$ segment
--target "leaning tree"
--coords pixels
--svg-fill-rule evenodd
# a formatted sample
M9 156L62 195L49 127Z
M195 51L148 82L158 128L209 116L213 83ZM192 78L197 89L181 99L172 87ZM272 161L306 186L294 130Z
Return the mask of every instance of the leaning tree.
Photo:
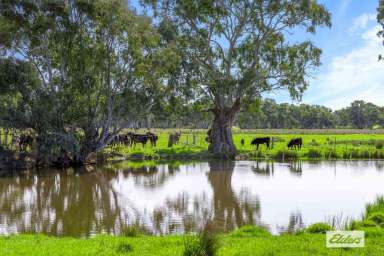
M160 45L160 37L151 24L150 18L137 15L127 7L126 0L106 0L86 1L68 0L66 1L1 1L0 16L0 50L4 58L18 59L29 63L38 75L40 84L30 93L34 100L30 104L30 121L26 126L34 129L39 135L37 142L39 151L47 155L57 154L66 150L79 164L87 161L89 155L102 149L109 143L122 127L126 126L143 102L135 94L145 95L145 90L156 91L161 85L160 81L168 66L177 63L177 58L173 57L171 50Z
M330 14L325 7L314 0L219 0L215 1L199 0L184 1L170 0L143 0L146 4L152 7L159 22L167 21L175 27L179 47L183 53L183 59L196 68L188 79L194 79L195 83L187 82L186 86L196 86L200 93L211 100L214 119L211 127L209 151L213 153L229 157L236 156L236 148L233 142L231 128L235 117L241 106L253 101L263 93L281 89L288 90L292 98L299 99L308 85L306 78L312 69L320 65L321 50L315 47L311 41L296 42L296 39L292 39L291 34L299 31L314 33L319 26L330 26Z

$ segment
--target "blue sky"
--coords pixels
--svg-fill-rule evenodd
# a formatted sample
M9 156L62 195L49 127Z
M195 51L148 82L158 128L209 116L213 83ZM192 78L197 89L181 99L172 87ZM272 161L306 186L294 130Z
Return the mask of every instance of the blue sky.
M378 0L318 0L318 2L325 5L332 15L332 28L319 28L315 35L299 32L294 34L289 40L293 42L297 42L307 39L311 40L324 51L321 58L322 66L314 71L308 80L310 84L308 90L304 94L301 102L292 101L285 91L279 91L262 96L275 99L278 102L286 102L298 104L303 103L323 105L335 109L339 109L348 106L353 100L362 100L374 103L381 106L384 106L384 62L378 62L378 55L384 52L384 48L376 34L379 28L376 20ZM134 7L138 7L137 0L130 1Z
M310 86L303 96L302 103L324 105L333 109L339 109L349 105L352 101L361 99L370 102L383 106L384 102L384 62L378 62L378 55L384 52L384 48L376 34L379 28L376 19L378 0L320 0L319 2L324 4L332 14L332 28L320 28L315 35L294 35L293 40L296 36L298 41L304 38L310 39L319 47L323 50L322 59L322 66L313 73L313 78L309 78ZM287 102L294 103L282 90L275 93L264 96L273 98L280 102Z

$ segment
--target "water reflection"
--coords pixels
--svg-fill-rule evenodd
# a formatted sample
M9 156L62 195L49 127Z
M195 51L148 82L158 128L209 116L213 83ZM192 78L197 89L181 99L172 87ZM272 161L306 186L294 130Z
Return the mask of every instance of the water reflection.
M221 162L215 161L211 161L209 164L209 169L208 178L213 190L213 220L226 231L231 230L237 227L247 224L255 224L256 220L260 217L260 203L257 197L253 196L246 188L242 189L239 194L235 194L232 187L232 176L235 167L235 163L230 161L225 161Z
M184 164L130 163L126 162L90 169L58 171L50 170L42 172L0 179L0 233L41 232L54 235L87 236L99 233L119 234L124 227L131 225L137 225L154 234L183 233L197 230L209 220L214 222L225 232L246 224L256 224L266 226L274 232L291 232L316 221L324 221L327 217L343 213L347 216L359 217L365 204L384 192L382 185L384 181L383 162L377 161L344 161L309 163L240 162L222 161L211 161L198 163Z

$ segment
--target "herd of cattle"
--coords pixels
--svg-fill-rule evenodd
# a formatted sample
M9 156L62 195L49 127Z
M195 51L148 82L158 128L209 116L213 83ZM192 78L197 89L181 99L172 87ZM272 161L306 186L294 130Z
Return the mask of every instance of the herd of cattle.
M149 141L152 147L156 147L157 143L158 138L159 139L158 135L152 132L149 131L144 134L140 134L132 132L129 132L125 134L120 134L115 137L111 142L110 144L113 145L121 144L133 147L137 144L142 144L143 148L147 143ZM178 143L180 138L181 134L180 132L174 132L169 135L168 147L170 147Z
M144 134L138 134L133 132L129 132L125 134L120 134L115 137L111 142L110 144L113 145L121 144L131 146L131 147L137 145L135 144L140 144L144 147L147 143L149 141L152 147L155 147L158 139L159 138L156 134L149 131Z
M133 147L137 144L142 144L143 148L147 143L149 141L152 147L156 147L159 136L152 132L149 131L144 134L140 134L132 132L129 132L125 134L119 134L111 141L110 145L116 145L120 144L129 146ZM33 137L27 134L21 134L18 139L18 143L20 151L26 151L28 147L32 148L33 141ZM259 145L265 144L268 150L272 148L273 142L273 138L269 137L260 137L252 140L250 144L256 146L257 151L259 149ZM292 138L287 145L288 149L301 149L303 144L302 138ZM179 142L181 136L181 132L174 132L169 135L168 143L168 147L171 147ZM205 140L210 143L210 131L208 131L208 136ZM241 139L241 144L243 147L245 143L244 139Z

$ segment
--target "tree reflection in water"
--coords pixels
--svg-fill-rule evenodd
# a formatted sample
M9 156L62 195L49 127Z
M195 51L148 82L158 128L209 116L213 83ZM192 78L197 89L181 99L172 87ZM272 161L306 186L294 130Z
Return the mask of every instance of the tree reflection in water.
M9 231L26 232L41 232L55 235L88 236L95 232L102 232L114 233L114 228L119 220L120 210L117 201L117 195L105 185L105 181L111 178L115 174L107 173L92 172L81 176L77 175L58 173L49 176L35 174L31 176L17 178L12 182L0 178L0 226L5 226Z
M197 195L191 195L182 188L176 197L168 198L151 212L141 209L135 208L135 202L131 202L129 196L116 192L113 186L114 182L120 179L132 179L135 187L150 190L164 186L168 179L181 171L178 165L162 165L158 166L117 169L112 168L99 169L94 171L83 169L76 170L70 169L63 172L49 170L49 174L36 173L28 176L4 178L0 180L0 233L21 232L40 232L54 235L87 236L101 232L113 234L119 234L121 229L128 225L141 225L156 234L196 231L209 220L215 221L226 231L242 225L255 223L259 217L260 204L257 198L252 196L245 188L237 194L232 189L232 176L235 166L235 162L224 161L209 162L207 178L212 188L212 195L202 192Z
M232 187L232 177L235 166L235 162L229 161L209 161L210 170L208 174L208 178L213 190L213 221L215 222L226 231L228 231L246 224L255 224L260 215L260 203L257 197L252 197L248 190L244 189L241 191L239 195L236 195Z
M40 232L53 235L82 236L90 236L96 233L120 234L127 226L135 225L155 234L181 233L199 230L206 222L213 222L224 231L229 231L237 227L247 224L263 225L262 220L267 222L273 232L292 232L303 226L302 212L307 223L322 221L311 209L313 200L327 204L327 179L332 179L333 187L360 183L363 178L365 186L370 187L362 195L374 198L381 190L383 164L379 161L350 161L311 163L268 163L217 161L186 164L177 164L138 163L126 162L120 165L110 165L88 169L70 169L63 171L48 170L20 176L0 178L0 234L23 232ZM355 193L352 200L348 193L340 193L340 199L349 202L342 207L362 210L366 201L363 197L355 203L354 198L360 194ZM325 185L316 188L323 193L314 194L310 185L320 183ZM262 217L259 196L263 201L263 215ZM337 210L338 205L333 204L331 209ZM335 172L337 168L341 169L340 173Z

